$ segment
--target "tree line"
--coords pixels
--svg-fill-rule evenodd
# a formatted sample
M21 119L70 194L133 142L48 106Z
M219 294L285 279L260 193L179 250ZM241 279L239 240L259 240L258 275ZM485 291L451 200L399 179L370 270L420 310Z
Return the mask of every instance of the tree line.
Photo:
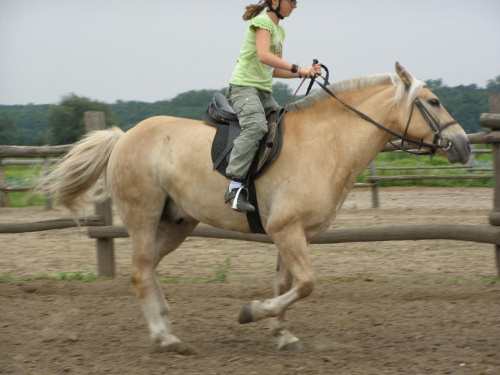
M163 100L152 103L136 101L119 101L110 104L71 94L65 95L57 105L0 105L0 145L41 145L48 144L55 145L75 143L84 133L84 111L104 111L107 125L117 125L124 130L127 130L146 118L159 115L167 115L195 119L201 119L215 92L225 93L226 88L219 90L194 90L182 93L170 100ZM451 87L444 85L441 79L431 80L426 81L427 86L437 95L452 117L459 122L467 133L481 132L478 120L481 113L488 112L489 94L500 93L500 76L488 82L486 88L481 88L474 84ZM293 95L292 90L286 84L279 82L273 85L273 96L280 105L285 106ZM301 99L298 95L295 100Z

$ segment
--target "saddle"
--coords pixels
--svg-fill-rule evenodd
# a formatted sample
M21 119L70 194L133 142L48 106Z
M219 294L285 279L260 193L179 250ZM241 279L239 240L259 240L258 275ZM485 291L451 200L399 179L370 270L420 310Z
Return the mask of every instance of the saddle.
M226 97L220 93L215 93L212 102L208 107L202 119L208 124L214 126L217 130L212 145L211 154L213 165L213 169L217 171L227 178L226 171L234 141L241 131L237 115L227 101ZM266 115L268 122L268 131L266 135L262 140L258 151L250 169L250 177L254 180L258 179L272 164L279 155L282 146L283 134L283 120L278 124L279 119L284 109L278 107L270 110Z
M249 193L249 201L256 209L254 213L246 213L251 230L255 233L265 233L260 217L258 207L254 181L260 177L273 163L279 155L282 147L284 122L282 114L284 110L283 108L274 108L265 114L268 121L268 131L266 135L262 140L258 151L252 163L249 173L247 186ZM212 102L208 107L202 119L209 125L216 127L217 131L212 144L211 153L213 168L227 178L226 170L234 141L241 131L236 113L227 101L225 96L220 93L215 93Z

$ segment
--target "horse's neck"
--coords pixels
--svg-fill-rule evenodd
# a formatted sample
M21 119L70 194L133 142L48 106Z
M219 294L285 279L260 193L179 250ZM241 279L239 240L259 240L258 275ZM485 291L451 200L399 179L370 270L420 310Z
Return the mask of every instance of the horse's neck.
M289 115L288 118L293 135L294 143L303 145L302 150L308 154L307 159L318 168L323 169L325 174L336 174L338 178L355 179L376 156L389 139L387 134L343 106L333 98L329 98L301 112ZM364 95L357 93L345 94L339 97L380 123L390 126L390 113L387 109L387 105L392 97L393 91L383 87L365 89Z

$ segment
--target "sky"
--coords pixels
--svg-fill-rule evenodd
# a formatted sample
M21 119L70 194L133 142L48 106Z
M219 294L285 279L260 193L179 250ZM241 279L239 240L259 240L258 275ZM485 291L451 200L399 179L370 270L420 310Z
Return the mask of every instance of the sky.
M152 102L171 99L180 93L192 90L227 88L248 24L241 19L244 9L252 0L22 0L0 0L0 105L25 104L57 104L64 95L71 93L108 103L119 100ZM293 15L280 22L286 31L283 59L301 65L310 64L315 57L329 68L331 82L377 73L394 71L394 65L397 60L413 75L421 80L440 79L448 86L476 84L484 88L488 80L500 76L500 0L299 0ZM296 80L276 80L289 84L294 90L301 81Z

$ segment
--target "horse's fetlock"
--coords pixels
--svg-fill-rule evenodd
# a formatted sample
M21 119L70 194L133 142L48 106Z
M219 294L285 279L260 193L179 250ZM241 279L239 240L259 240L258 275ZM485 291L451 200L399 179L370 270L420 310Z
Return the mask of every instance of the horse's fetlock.
M270 321L269 327L271 335L275 337L277 337L282 334L282 333L285 329L285 325L283 321L277 318L272 318Z

